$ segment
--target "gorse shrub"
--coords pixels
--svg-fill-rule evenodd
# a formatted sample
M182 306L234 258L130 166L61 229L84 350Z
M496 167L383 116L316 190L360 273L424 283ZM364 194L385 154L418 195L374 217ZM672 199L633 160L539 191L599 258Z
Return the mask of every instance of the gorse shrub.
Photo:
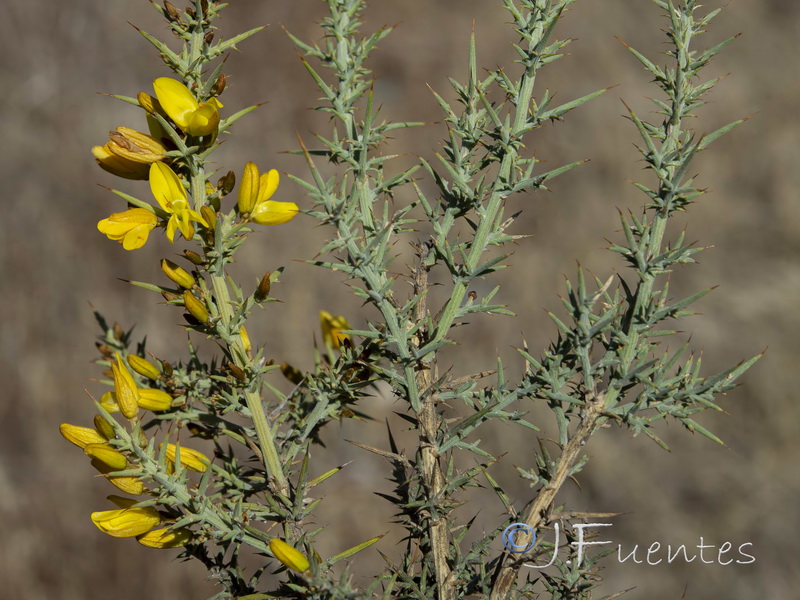
M107 143L92 150L99 165L114 176L149 182L138 197L114 190L123 209L99 221L98 230L131 252L162 232L184 252L185 264L162 260L163 281L133 284L164 296L166 310L183 312L190 341L187 359L155 358L127 332L97 316L104 332L98 346L110 391L98 398L93 427L62 424L61 431L124 496L108 496L114 506L90 515L100 531L202 561L221 590L213 598L401 598L449 600L464 598L591 598L604 552L587 554L578 543L542 571L524 567L558 548L544 534L558 529L574 542L574 524L592 515L574 513L556 502L560 489L586 465L585 445L600 426L620 426L662 444L653 426L666 419L720 442L694 418L716 402L759 357L707 377L686 344L671 352L660 342L708 289L677 301L670 298L666 276L701 250L669 230L670 219L703 196L690 167L695 156L742 120L703 136L687 126L718 79L703 80L702 69L731 39L705 50L694 50L695 39L718 12L702 13L694 0L654 3L667 17L668 61L665 67L629 47L661 92L652 121L628 114L641 139L639 151L650 172L638 187L646 198L641 214L621 214L622 236L609 247L630 269L604 279L580 269L562 298L568 319L552 316L558 334L543 352L520 348L526 367L518 381L510 381L500 360L486 356L486 371L472 375L440 362L442 349L455 345L467 317L514 314L493 300L498 288L480 297L474 285L507 266L506 246L524 236L514 228L516 195L540 190L582 162L545 169L529 150L539 127L562 119L606 90L561 103L534 86L540 70L561 58L569 40L556 37L557 25L575 0L498 0L498 10L506 10L517 60L506 66L480 71L474 35L466 59L466 80L451 79L453 93L433 93L444 115L440 153L401 172L389 171L392 131L423 124L383 120L373 100L374 81L365 61L391 28L362 34L362 0L328 0L319 44L290 35L321 94L316 108L330 115L330 130L295 150L305 161L291 176L299 203L285 201L286 178L264 164L248 163L229 171L211 168L210 157L235 123L257 107L232 111L219 100L226 88L224 57L261 27L221 40L215 26L225 3L197 0L186 10L154 3L181 44L178 49L142 31L173 75L155 77L150 91L118 99L142 109L136 125L115 127ZM308 227L308 219L292 221L299 211L310 216L330 234L311 264L343 274L365 328L355 330L344 316L321 313L321 339L313 369L304 372L269 355L247 328L252 311L273 302L270 287L286 278L286 295L303 294L303 284L276 264L251 288L237 283L226 271L253 231L263 226ZM417 445L410 455L398 449L391 429L382 448L354 443L384 459L393 488L373 501L393 503L397 525L405 530L403 549L381 547L381 523L372 538L330 556L320 556L314 543L326 530L308 526L326 485L346 466L318 473L311 450L336 432L330 421L370 418L362 398L387 392L402 403L402 418L416 435ZM529 497L512 497L491 474L498 457L482 448L478 434L491 422L521 427L532 442L512 460L531 490ZM496 492L496 512L506 514L494 530L480 532L454 512L479 484ZM386 566L359 589L351 575L350 557L379 550ZM534 441L543 424L528 420L533 407L546 406L558 432L555 444ZM395 245L413 238L411 265L397 264ZM219 355L207 358L192 340L213 339ZM263 566L252 572L241 565L242 554L258 556Z

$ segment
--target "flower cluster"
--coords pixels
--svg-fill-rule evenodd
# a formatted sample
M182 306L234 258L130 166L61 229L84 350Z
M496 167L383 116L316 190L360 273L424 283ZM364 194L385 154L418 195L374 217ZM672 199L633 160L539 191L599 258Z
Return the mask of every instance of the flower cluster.
M60 432L68 441L82 449L91 460L92 465L120 490L133 496L143 495L147 491L142 476L121 474L132 467L131 460L136 461L130 454L119 450L118 424L111 421L110 414L119 412L130 421L136 421L141 409L157 412L168 410L173 402L171 396L162 390L140 386L118 353L110 366L115 390L104 395L99 404L106 413L95 416L93 428L64 423L60 427ZM136 537L141 544L156 548L169 548L184 545L191 539L190 531L183 528L153 529L165 522L164 517L153 507L138 507L139 500L109 495L109 500L121 508L115 510L96 512L91 515L92 520L101 531L116 537ZM169 443L164 449L170 472L177 466L203 473L210 463L208 457L196 450ZM130 355L127 362L133 371L145 378L158 379L162 374L155 365L142 357ZM140 446L147 446L147 440L140 431Z
M121 125L109 134L109 140L105 145L93 147L92 153L100 167L112 174L126 179L141 180L148 179L157 206L124 195L134 206L99 221L98 230L112 240L119 242L126 251L144 247L151 231L158 226L165 226L167 239L174 243L177 230L187 240L193 240L197 224L206 231L213 227L200 212L202 207L214 207L220 196L230 191L229 178L219 191L209 184L191 192L197 197L189 198L190 178L196 172L198 150L213 147L221 124L220 109L224 106L215 96L201 102L183 82L167 77L159 77L153 83L155 97L141 91L135 103L146 112L149 135ZM297 203L271 200L279 184L279 172L273 169L259 177L258 168L249 161L245 166L237 205L239 215L243 222L254 222L261 225L277 225L286 223L295 217L299 210Z

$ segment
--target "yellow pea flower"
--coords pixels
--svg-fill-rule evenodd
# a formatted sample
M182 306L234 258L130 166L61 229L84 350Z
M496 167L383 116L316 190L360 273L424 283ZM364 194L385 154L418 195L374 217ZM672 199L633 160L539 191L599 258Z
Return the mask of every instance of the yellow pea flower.
M148 547L162 549L174 548L184 546L193 538L192 533L188 530L184 528L180 528L173 530L164 528L153 530L143 535L137 537L137 541L141 544Z
M280 179L279 172L274 169L260 175L257 167L253 162L248 162L245 167L239 191L238 202L238 207L240 214L249 215L252 220L261 225L278 225L288 222L297 215L299 208L294 202L280 202L270 200L279 186Z
M107 218L100 221L97 226L98 230L109 238L122 244L125 250L132 250L140 248L146 243L150 232L157 224L157 217L152 211L141 208L134 208L118 213L114 213Z
M154 80L153 86L158 100L163 110L181 130L192 136L199 137L216 134L220 120L218 109L224 105L215 98L203 103L198 102L190 90L183 83L171 78L163 77Z
M120 126L109 133L110 140L103 146L96 146L92 148L92 153L101 168L115 175L129 179L147 179L149 164L164 159L166 150L163 144L154 137L126 127Z
M335 316L325 311L320 311L320 323L322 332L323 342L327 349L338 349L346 340L350 340L350 336L341 332L351 327L346 318L342 316Z
M207 227L207 223L199 213L191 209L186 191L177 175L170 167L160 162L151 164L149 177L151 190L153 195L163 210L170 214L166 232L168 239L173 243L176 230L180 230L185 239L191 240L194 234L194 227L192 222L198 222Z
M269 547L275 558L287 567L301 573L309 569L310 564L306 557L299 551L279 538L272 538L269 542Z
M181 464L184 468L199 472L203 472L207 469L210 462L207 456L196 450L184 447L180 447L180 460ZM176 462L177 445L171 443L167 445L166 456L169 461Z
M105 533L114 537L125 538L138 536L146 533L161 523L161 518L157 510L151 507L129 508L95 512L91 514L91 519L98 528Z

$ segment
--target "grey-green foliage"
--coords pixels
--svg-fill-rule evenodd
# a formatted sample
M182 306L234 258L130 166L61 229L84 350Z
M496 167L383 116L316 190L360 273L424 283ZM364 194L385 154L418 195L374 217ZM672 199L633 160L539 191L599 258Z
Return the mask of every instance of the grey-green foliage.
M688 173L696 153L743 121L737 121L705 137L684 126L718 80L699 80L701 70L731 39L703 52L689 46L719 11L698 17L696 1L653 2L669 16L670 65L662 68L635 50L630 49L664 93L654 101L660 115L652 123L629 114L643 141L639 151L652 172L653 183L637 185L648 199L641 215L621 215L624 239L610 247L632 268L605 281L579 270L575 283L568 283L564 304L569 316L567 323L552 315L558 336L539 359L527 348L520 350L528 366L520 382L506 381L502 364L496 363L496 384L484 388L477 383L483 374L438 373L436 352L453 341L452 327L473 313L511 314L505 307L492 303L493 292L480 300L466 293L472 282L507 266L501 247L517 237L509 231L515 216L507 216L506 201L515 194L544 189L547 182L579 165L580 161L544 172L526 149L541 124L559 119L605 90L556 106L548 93L536 94L534 83L539 70L560 58L569 40L555 38L554 30L573 0L502 0L516 38L517 64L479 75L474 35L471 41L466 82L450 79L459 104L448 104L444 94L434 94L444 113L447 134L440 154L390 178L383 170L391 155L381 151L391 130L418 124L382 121L373 102L371 74L363 63L389 28L361 36L359 19L366 3L360 0L326 0L330 12L323 22L325 41L319 46L292 38L307 55L306 67L323 93L318 109L330 113L332 128L310 148L303 147L311 178L294 178L316 202L311 215L330 227L331 237L315 264L347 275L349 286L377 312L364 311L368 329L351 333L363 339L363 346L344 350L341 365L369 364L370 380L384 381L407 406L405 418L419 434L419 446L413 459L400 455L389 432L388 449L374 449L391 463L395 491L388 497L408 535L406 551L400 561L386 556L384 598L542 597L587 599L596 582L593 557L578 568L561 565L558 573L516 585L519 563L500 553L495 541L508 523L522 520L538 531L559 518L551 502L564 481L584 465L583 444L601 424L618 424L661 442L651 427L669 417L713 440L720 441L692 418L697 412L717 406L716 401L758 357L711 376L700 375L700 362L683 346L673 353L664 351L659 339L674 334L664 324L691 313L686 309L709 290L675 302L669 298L667 277L674 265L691 263L700 249L684 242L683 233L670 242L666 227L673 213L685 210L704 193ZM534 489L533 498L511 499L490 475L495 457L482 449L474 434L489 421L514 422L534 433L538 427L524 418L534 402L548 405L557 424L559 449L552 457L542 445L531 469L518 468ZM462 540L473 522L457 523L450 511L469 498L468 488L481 482L493 488L508 514L507 521L469 545ZM330 371L319 370L298 393L327 407L356 400L361 390L339 385L346 370L334 365ZM393 244L425 219L431 232L415 246L416 259L409 271L395 276ZM435 267L444 268L451 278L444 304L430 305L428 272ZM466 471L456 469L454 457L463 452L478 456L479 465ZM393 194L402 186L414 188L416 201L397 206ZM326 178L314 163L321 158L338 166L337 175ZM415 177L431 177L439 193L434 197L423 192ZM443 418L443 403L459 409L458 420ZM406 279L414 282L411 295L404 291ZM309 427L321 425L321 415Z

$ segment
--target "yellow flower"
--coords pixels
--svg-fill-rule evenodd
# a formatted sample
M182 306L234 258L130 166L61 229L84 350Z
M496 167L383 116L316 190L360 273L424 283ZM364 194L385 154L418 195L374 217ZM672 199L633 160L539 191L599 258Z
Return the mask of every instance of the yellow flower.
M238 207L240 214L249 215L252 220L261 225L277 225L285 223L295 217L299 210L297 204L290 202L281 202L269 200L278 188L280 179L279 172L274 169L260 175L257 167L253 162L248 162L245 167L239 191L238 202Z
M199 137L216 134L220 120L218 109L224 105L215 98L203 103L198 102L190 90L182 83L174 79L163 77L155 80L153 84L156 96L162 108L177 126L188 135Z
M97 226L98 230L109 238L122 244L125 250L132 250L140 248L146 243L150 232L157 224L157 217L152 211L141 208L134 208L118 213L114 213L107 218L100 221Z
M121 412L126 418L131 419L137 415L139 407L138 405L139 399L138 388L133 377L124 364L118 352L116 355L116 363L112 363L112 374L114 382L116 400L119 406Z
M299 551L279 538L272 538L269 542L269 547L275 558L287 567L301 573L309 569L310 564L306 557Z
M63 437L68 441L81 448L85 448L88 444L103 444L107 441L105 437L99 433L96 429L68 424L65 423L60 425L59 430Z
M199 472L204 472L207 468L210 462L207 456L196 450L184 447L180 447L180 460L181 464L184 468ZM167 459L174 463L176 460L176 454L178 450L176 445L169 443L166 452Z
M159 162L151 164L150 171L150 185L152 193L163 210L171 215L167 224L166 234L170 241L174 242L175 231L179 228L185 239L191 240L194 234L194 227L192 222L198 222L207 227L208 225L201 215L190 208L187 193L180 180L173 170L165 164Z
M91 151L101 168L115 175L129 179L146 179L148 174L148 165L154 162L164 160L166 149L162 143L154 137L120 125L116 130L109 133L110 141L103 146L94 146Z
M327 349L338 349L346 340L350 340L350 335L342 333L342 330L350 329L350 325L346 318L342 316L334 316L325 311L320 311L320 321L322 332L323 342Z
M122 538L133 537L146 533L161 523L161 518L157 510L151 507L129 508L95 512L91 514L91 519L100 530L109 535Z
M162 549L174 548L186 545L192 538L192 533L188 530L184 528L180 528L173 530L164 528L153 530L148 533L137 537L137 541L141 544L148 547Z

